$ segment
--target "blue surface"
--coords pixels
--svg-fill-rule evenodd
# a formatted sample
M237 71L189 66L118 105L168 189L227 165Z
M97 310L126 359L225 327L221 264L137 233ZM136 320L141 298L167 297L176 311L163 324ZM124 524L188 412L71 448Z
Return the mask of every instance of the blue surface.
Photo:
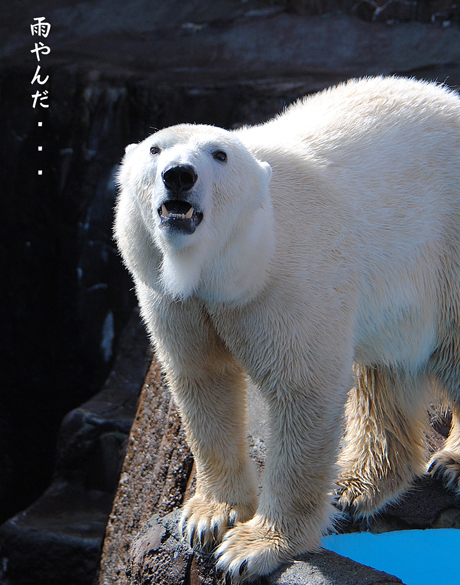
M328 536L322 540L323 547L353 560L399 577L407 585L460 585L460 529L431 529L427 530L414 530L398 531L376 534L366 532Z

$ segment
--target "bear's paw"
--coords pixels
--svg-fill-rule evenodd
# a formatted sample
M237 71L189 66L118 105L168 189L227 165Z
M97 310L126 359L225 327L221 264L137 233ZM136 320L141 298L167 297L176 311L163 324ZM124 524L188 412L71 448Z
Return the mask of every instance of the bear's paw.
M224 579L231 579L231 582L236 584L252 580L263 575L267 575L273 571L281 564L290 560L299 552L294 544L295 539L290 538L261 516L257 514L254 518L247 522L238 524L226 534L221 545L217 549L215 553L217 560L217 571L223 574ZM317 547L316 541L313 547ZM304 548L308 548L308 544Z
M428 471L431 475L433 477L441 480L446 487L454 492L458 495L460 495L460 454L448 449L436 452L431 458L428 464Z
M206 499L200 495L195 495L184 506L181 518L180 527L181 534L192 548L197 548L203 550L209 550L222 541L225 532L237 522L243 522L249 519L253 516L255 509L255 505L230 505L224 502L217 502Z
M337 483L336 498L336 505L341 511L356 520L362 518L369 518L391 497L385 493L384 489L380 489L368 479L353 475L343 474ZM383 482L380 482L380 488L383 488Z

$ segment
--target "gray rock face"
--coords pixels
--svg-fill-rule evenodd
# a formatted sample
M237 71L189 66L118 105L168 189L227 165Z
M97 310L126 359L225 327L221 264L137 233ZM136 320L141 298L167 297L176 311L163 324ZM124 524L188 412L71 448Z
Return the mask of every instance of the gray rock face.
M158 584L171 585L194 584L209 585L217 583L218 579L215 573L211 556L197 555L183 543L177 532L177 525L180 514L176 511L162 518L158 516L153 517L144 528L141 534L133 540L127 572L127 582L131 585L151 585ZM266 585L298 585L302 584L315 585L378 585L387 585L403 582L398 578L355 562L329 551L319 553L302 555L297 560L280 568L268 577L260 580ZM100 581L105 585L110 581Z
M42 13L52 25L51 34L53 49L49 57L50 62L77 61L90 68L154 76L158 82L179 87L186 85L201 86L227 83L264 83L268 80L295 84L301 81L310 85L311 91L353 76L380 74L430 75L432 69L448 65L449 71L458 70L460 32L456 26L432 26L415 22L389 25L384 22L366 22L338 11L320 16L299 16L274 3L249 0L242 2L219 0L168 1L152 3L128 0L121 11L117 0L104 0L95 5L57 3L53 0L46 0L40 4ZM13 6L5 7L4 24L0 28L2 42L0 61L25 60L29 55L29 26L36 14L36 5L28 1L19 15ZM355 13L356 3L348 3L348 11ZM380 2L374 2L374 10Z
M188 494L193 463L177 411L168 392L165 388L159 364L154 360L149 371L141 394L138 411L132 427L120 480L107 527L101 564L100 583L107 585L114 583L126 583L130 549L134 535L143 530L153 515L158 514L165 515L176 509L183 502L184 494ZM175 563L180 549L171 553L163 550L161 554L166 563L162 570L175 575L183 563L180 559ZM157 544L162 542L163 534L161 526L152 536L152 542ZM171 563L166 562L169 557ZM151 570L147 568L149 575Z
M65 583L76 585L90 585L97 569L104 532L120 472L120 464L125 454L129 431L136 409L139 394L148 364L145 359L148 344L143 326L136 311L124 333L119 352L112 371L100 392L89 401L69 413L63 421L59 437L58 455L53 482L41 497L31 506L0 526L0 585L61 585Z

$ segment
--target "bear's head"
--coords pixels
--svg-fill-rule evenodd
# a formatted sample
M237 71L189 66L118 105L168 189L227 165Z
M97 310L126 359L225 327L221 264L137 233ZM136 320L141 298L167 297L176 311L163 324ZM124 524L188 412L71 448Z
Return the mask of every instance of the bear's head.
M139 144L128 146L119 175L120 198L129 197L149 239L140 246L155 246L161 257L159 271L160 281L168 293L183 298L195 294L210 299L233 300L249 286L248 277L242 275L247 263L242 257L254 255L255 263L259 260L255 255L261 247L270 248L265 231L271 227L272 213L268 188L271 172L269 164L259 161L240 141L233 133L216 127L200 125L180 125L157 132Z

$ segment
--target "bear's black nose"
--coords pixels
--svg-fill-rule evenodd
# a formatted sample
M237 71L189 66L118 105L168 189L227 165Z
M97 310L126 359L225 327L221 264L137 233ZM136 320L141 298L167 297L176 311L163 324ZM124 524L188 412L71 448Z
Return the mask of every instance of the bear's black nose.
M162 178L165 185L169 190L176 192L182 192L191 189L197 180L197 175L193 167L189 165L178 165L166 169L162 174Z

